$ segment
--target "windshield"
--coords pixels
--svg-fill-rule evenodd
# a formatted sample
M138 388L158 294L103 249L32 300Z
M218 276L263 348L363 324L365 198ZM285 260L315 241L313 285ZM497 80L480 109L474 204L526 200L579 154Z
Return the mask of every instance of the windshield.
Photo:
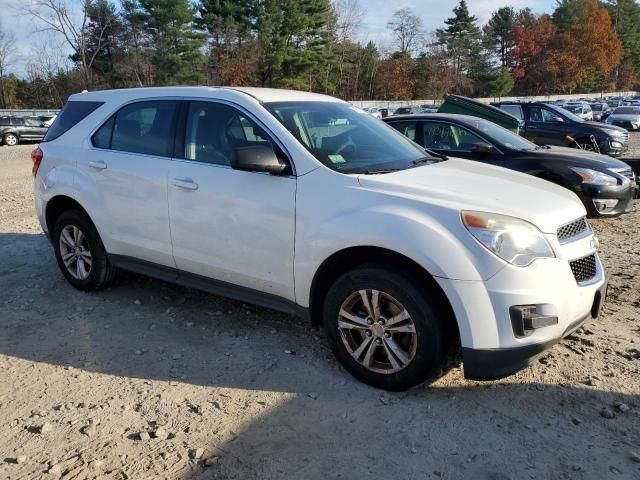
M570 111L565 108L561 108L555 105L551 104L546 104L550 109L562 116L574 122L580 123L584 123L585 121L584 119L576 115Z
M419 160L430 158L426 151L389 126L363 111L349 104L334 102L283 102L265 104L266 109L285 126L308 151L327 167L343 173L382 173L411 167ZM434 162L439 160L433 157Z
M591 107L593 111L602 111L603 109L603 105L601 104L592 104Z
M466 124L477 129L496 142L505 147L516 150L525 151L535 150L538 147L533 143L498 125L486 120L480 119L466 120Z
M569 111L573 113L582 113L583 111L583 106L581 105L565 105L564 108Z

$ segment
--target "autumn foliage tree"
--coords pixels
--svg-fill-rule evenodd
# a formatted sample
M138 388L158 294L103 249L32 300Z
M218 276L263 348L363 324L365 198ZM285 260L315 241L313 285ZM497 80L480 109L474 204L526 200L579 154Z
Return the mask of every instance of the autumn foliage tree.
M582 18L577 21L564 32L560 36L558 40L564 46L557 56L557 64L563 67L558 69L562 84L567 91L580 90L591 90L605 87L611 80L611 74L622 58L624 52L622 43L615 32L607 9L599 5L597 0L582 0L581 8L585 12Z

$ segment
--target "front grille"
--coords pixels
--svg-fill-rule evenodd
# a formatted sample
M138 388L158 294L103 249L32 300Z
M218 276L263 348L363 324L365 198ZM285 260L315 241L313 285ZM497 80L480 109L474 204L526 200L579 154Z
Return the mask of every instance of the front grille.
M588 230L589 226L587 222L585 216L579 219L568 224L562 226L558 228L557 234L559 241L563 242L584 232Z
M585 257L569 262L572 271L577 283L582 283L588 281L594 278L596 274L596 257L594 253Z
M621 175L629 179L633 182L635 181L635 175L632 169L630 169L623 171L619 172L620 174Z

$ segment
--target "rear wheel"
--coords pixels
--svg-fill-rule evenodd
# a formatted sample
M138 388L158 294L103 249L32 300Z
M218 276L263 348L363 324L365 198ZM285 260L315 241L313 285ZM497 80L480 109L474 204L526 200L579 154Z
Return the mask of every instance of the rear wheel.
M403 390L440 376L446 368L453 346L446 323L447 319L434 296L427 297L421 288L423 284L397 271L373 265L361 267L346 273L335 282L328 292L324 307L323 320L328 341L334 353L344 368L361 381L376 387L394 391Z
M76 210L72 210L62 213L55 223L52 238L58 265L68 282L78 289L85 291L92 291L100 289L110 281L115 274L115 269L109 262L106 252L95 226L83 212Z
M3 141L7 146L14 146L18 144L18 137L14 134L10 133L5 135L4 134Z

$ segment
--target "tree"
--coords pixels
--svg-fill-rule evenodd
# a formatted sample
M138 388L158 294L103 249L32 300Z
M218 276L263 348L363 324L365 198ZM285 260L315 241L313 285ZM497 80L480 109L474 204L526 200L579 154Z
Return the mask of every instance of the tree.
M618 35L624 46L624 54L623 59L625 80L624 83L629 86L629 74L635 72L635 76L640 76L640 5L634 0L611 0L607 5L615 28ZM631 71L628 70L628 66L632 67ZM622 69L619 73L621 75Z
M35 20L39 26L39 31L54 32L61 36L73 52L73 57L77 59L84 83L84 87L88 89L92 86L91 70L96 57L88 51L87 38L88 32L87 28L88 12L92 4L91 0L32 0L21 7L21 11Z
M554 79L552 73L553 69L549 70L556 58L554 54L554 42L557 29L548 15L537 16L528 14L518 15L518 19L511 31L508 39L512 46L507 57L509 66L516 83L517 91L528 95L541 93L545 88L549 91L553 86Z
M570 89L576 88L586 90L598 89L610 80L609 76L622 58L624 49L622 43L615 32L607 9L599 5L597 0L582 0L583 18L576 23L563 33L560 40L564 47L561 52L559 63L563 65L562 71L565 87Z
M409 8L403 8L396 11L386 26L393 31L396 42L396 48L402 55L411 56L422 37L422 20Z
M13 35L6 31L5 31L0 24L0 108L7 108L10 103L9 92L9 87L12 82L5 77L8 75L8 69L13 59L14 43Z
M453 16L445 20L446 29L437 29L436 34L439 44L443 46L447 56L459 80L456 83L456 91L460 93L470 93L462 90L463 84L468 83L464 77L474 80L480 79L486 75L488 66L487 59L483 56L480 29L477 25L477 18L470 14L465 0L460 0L459 4L453 9Z
M506 67L502 67L493 77L488 84L489 88L489 92L491 96L501 97L509 93L513 88L515 83L513 77L511 73Z
M501 66L506 68L507 64L507 57L509 52L510 46L508 39L510 33L516 20L516 10L512 7L502 7L493 13L487 24L483 28L483 32L492 46L496 51L499 57Z
M327 55L326 46L329 40L326 25L330 10L329 0L262 0L258 6L256 25L256 34L261 50L261 57L257 67L259 82L262 86L276 86L312 90L314 83L314 71L318 71L322 65L331 60ZM323 84L318 82L319 87Z
M194 29L195 9L188 0L136 0L131 2L131 14L137 14L144 23L145 29L153 41L153 48L152 61L155 71L155 83L161 85L194 84L203 82L201 49L205 41L205 37Z
M556 0L556 8L552 15L553 22L559 32L563 33L569 30L576 24L584 21L587 15L584 6L584 0Z

